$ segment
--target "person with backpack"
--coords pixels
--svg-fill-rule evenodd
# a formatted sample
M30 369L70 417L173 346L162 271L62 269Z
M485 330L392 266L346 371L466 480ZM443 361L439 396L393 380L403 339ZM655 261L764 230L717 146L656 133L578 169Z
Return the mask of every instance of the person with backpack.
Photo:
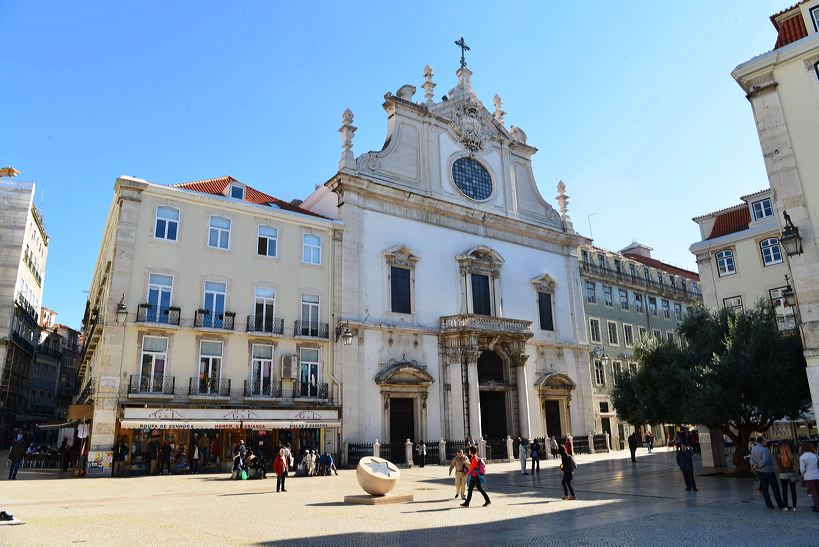
M785 504L783 511L788 511L789 508L788 503L788 490L790 489L792 504L792 509L795 513L797 507L796 490L796 482L798 476L795 469L795 463L792 450L789 441L785 441L779 444L779 451L776 457L776 462L783 500Z
M478 457L477 452L477 447L469 446L470 461L470 465L467 471L467 475L469 479L467 497L460 507L469 507L472 498L473 488L477 487L478 491L483 495L485 502L483 506L487 506L491 504L490 499L482 487L483 476L485 475L485 463L483 459Z
M571 484L576 467L576 464L572 455L568 453L564 445L560 445L558 450L561 458L561 463L560 468L563 474L562 485L564 492L563 500L576 500L575 493Z
M802 454L799 461L800 469L801 474L811 496L813 503L812 512L819 512L819 457L816 452L816 449L811 442L802 442L801 445Z

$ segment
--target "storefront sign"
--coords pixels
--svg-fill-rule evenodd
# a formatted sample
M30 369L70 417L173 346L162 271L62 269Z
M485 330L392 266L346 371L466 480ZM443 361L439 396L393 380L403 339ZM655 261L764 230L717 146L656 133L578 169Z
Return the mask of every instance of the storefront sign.
M339 419L338 409L230 409L150 408L136 408L130 407L124 409L123 420L135 420L147 423L166 421L189 421L193 422L206 421L224 423L234 423L240 421L289 421L293 422L312 421L330 421Z
M274 420L253 420L219 421L197 420L161 420L149 421L129 419L122 419L119 426L123 429L166 430L220 430L241 429L258 430L323 428L340 427L340 420L306 421Z
M87 477L97 477L110 475L112 470L112 466L113 452L109 451L90 451L88 455L87 472Z

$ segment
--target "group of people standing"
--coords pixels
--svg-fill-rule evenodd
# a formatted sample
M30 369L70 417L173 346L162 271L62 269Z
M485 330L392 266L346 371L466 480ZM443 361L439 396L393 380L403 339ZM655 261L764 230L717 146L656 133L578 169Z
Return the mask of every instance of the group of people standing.
M802 442L799 448L800 454L797 460L796 444L792 441L783 441L778 444L778 452L772 457L767 439L763 438L751 450L749 462L759 481L759 485L765 504L769 508L774 508L769 491L772 490L777 507L784 511L797 511L797 484L800 474L812 500L812 512L819 512L819 456L814 445L809 442Z

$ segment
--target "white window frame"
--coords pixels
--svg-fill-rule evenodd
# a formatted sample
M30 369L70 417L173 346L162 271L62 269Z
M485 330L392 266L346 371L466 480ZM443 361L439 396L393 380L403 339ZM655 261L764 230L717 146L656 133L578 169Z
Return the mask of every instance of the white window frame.
M257 256L262 256L270 258L276 258L278 251L278 228L267 224L258 225L257 234L257 247L256 252ZM259 242L262 238L266 239L266 254L259 254ZM273 230L275 235L262 234L262 229ZM273 247L273 254L270 253L271 243Z
M638 367L638 363L634 362L628 362L628 371L631 373L636 373Z
M232 221L230 218L219 215L210 215L208 226L208 234L207 244L209 248L230 251L230 236L232 225ZM226 220L228 224L227 228L212 225L214 219L221 219ZM215 231L217 238L217 245L211 245L211 236ZM223 238L226 238L226 247L221 245Z
M597 343L602 343L602 333L600 325L600 320L597 318L589 318L589 338L592 342ZM594 334L594 330L592 326L592 322L596 322L597 326L597 337L595 340Z
M250 368L249 372L251 385L252 387L255 382L258 386L258 390L260 395L272 396L272 390L273 386L276 382L275 376L277 372L275 365L275 344L265 344L251 343L250 364ZM264 389L262 377L262 373L265 362L269 365L269 380L270 384L267 390ZM258 347L265 347L270 348L270 357L255 357L255 349Z
M154 239L166 241L179 241L179 230L181 223L181 211L177 208L165 205L158 205L155 210L155 220L153 232ZM176 212L177 219L170 219L159 216L160 209L168 209ZM160 220L165 222L164 236L157 236L157 225ZM170 222L176 223L176 229L175 236L172 240L168 235Z
M613 346L619 346L619 330L616 321L606 321L607 325L607 333L608 345ZM613 331L614 336L614 340L612 340L612 333ZM614 327L612 331L612 326Z
M168 353L169 341L168 337L149 335L143 335L140 347L139 377L143 377L143 363L146 355L151 355L152 360L151 365L150 384L149 382L148 391L162 391L162 387L164 380L168 373ZM162 351L145 350L145 347L147 339L163 339L166 350ZM162 378L155 378L155 373L157 356L161 356L164 360ZM157 380L159 385L157 390L155 384Z
M161 308L161 294L165 288L169 289L168 309L173 306L173 297L175 280L174 275L148 271L148 280L145 303L150 303L150 295L152 289L157 289L158 293L157 308L159 309L150 312L149 318L154 318L151 322L164 323L169 322L160 320L162 311ZM151 278L154 275L168 277L172 280L170 286L152 283Z
M613 308L613 286L603 284L603 302L606 307ZM608 296L606 291L608 288ZM607 300L607 296L609 297Z
M751 208L753 213L754 221L756 221L773 216L773 211L772 202L770 198L766 198L753 202ZM767 202L767 208L764 207ZM759 205L759 211L757 206Z
M733 275L736 273L736 264L733 249L723 249L714 254L715 258L719 277L723 277Z
M263 331L268 316L266 312L267 306L267 302L270 301L272 310L270 316L275 322L276 298L276 290L271 287L262 287L258 286L253 288L253 313L252 315L257 329L259 329L259 321L261 321L261 327ZM256 292L260 290L270 291L273 293L273 297L263 296L259 296ZM260 301L262 302L264 311L261 317L257 314L256 306ZM275 331L275 323L272 323L273 329Z
M321 235L309 233L303 234L302 257L302 263L313 265L321 265L321 256L322 240ZM318 245L309 244L307 240L309 238L318 238ZM307 254L308 249L310 253L308 258ZM318 258L316 262L316 250ZM305 260L306 257L310 260Z
M629 304L628 291L623 289L618 289L618 295L620 303L621 309L625 311L629 311Z
M623 325L624 333L623 331L624 336L623 338L624 346L628 348L634 347L634 334L633 325L624 323Z
M203 290L202 309L208 310L211 322L211 326L218 325L217 320L221 320L223 325L225 313L228 311L228 286L227 282L222 281L208 280L206 279L203 284ZM217 317L216 303L217 297L220 293L223 297L223 309L221 312L222 318ZM224 286L224 291L210 290L206 287L208 283L212 283L219 284ZM214 305L210 308L207 307L207 296L209 293L214 295L213 300Z
M723 298L723 307L731 311L737 311L735 310L744 311L744 305L743 300L741 295L737 295L731 297ZM731 305L729 305L729 300L730 302Z
M584 288L584 295L587 303L597 303L596 296L596 283L592 281L586 281ZM589 285L591 285L592 293L593 294L589 295Z
M661 305L664 319L671 319L670 302L665 299L661 299Z
M760 241L759 246L764 267L780 264L783 262L782 250L781 245L778 239L774 237L775 238L768 238ZM775 253L778 253L778 260L774 257Z
M298 352L299 358L299 370L298 375L299 397L318 397L318 393L321 383L321 349L314 347L300 347ZM308 374L307 395L302 394L302 369L307 366ZM305 351L315 351L317 356L315 361L305 359L303 355ZM311 382L310 374L310 370L314 365L316 371L315 378L315 383Z
M605 368L601 360L593 360L594 377L595 381L595 385L600 386L605 386Z
M235 199L244 200L246 193L246 189L243 185L232 183L229 187L228 193L228 197ZM234 189L240 190L241 196L237 197L233 195Z
M220 385L224 367L224 346L225 344L223 340L209 339L200 339L199 344L197 367L197 380L199 388L197 392L202 394L214 393L213 388L202 391L201 384L202 377L201 376L202 358L208 359L208 370L207 379L212 377L213 362L218 359L218 377L216 378L217 384L215 387L215 395L219 393ZM202 348L204 343L218 343L220 347L220 353L218 356L214 355L203 355Z
M809 12L811 16L813 26L815 31L819 33L819 5L814 7L810 8Z

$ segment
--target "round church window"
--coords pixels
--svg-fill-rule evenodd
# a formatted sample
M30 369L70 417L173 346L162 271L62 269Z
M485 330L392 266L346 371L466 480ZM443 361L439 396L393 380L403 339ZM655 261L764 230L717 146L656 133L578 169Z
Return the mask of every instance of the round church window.
M492 193L492 180L488 171L477 161L469 157L463 157L456 160L453 165L452 172L454 181L459 190L465 194L469 198L480 201L488 199Z

